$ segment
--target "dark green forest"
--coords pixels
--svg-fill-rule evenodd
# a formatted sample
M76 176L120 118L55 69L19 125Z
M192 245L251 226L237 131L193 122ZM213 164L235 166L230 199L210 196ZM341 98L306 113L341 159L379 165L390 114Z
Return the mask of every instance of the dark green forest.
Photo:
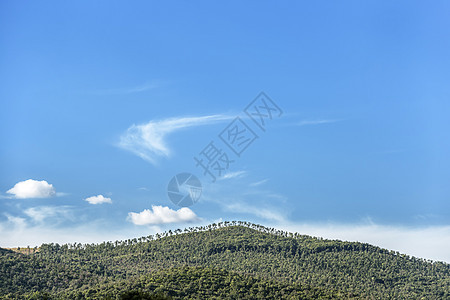
M442 262L434 262L409 256L363 243L328 240L278 230L247 222L233 221L200 227L181 229L134 239L96 244L43 244L37 252L20 253L0 248L0 299L337 299L450 299L450 265Z

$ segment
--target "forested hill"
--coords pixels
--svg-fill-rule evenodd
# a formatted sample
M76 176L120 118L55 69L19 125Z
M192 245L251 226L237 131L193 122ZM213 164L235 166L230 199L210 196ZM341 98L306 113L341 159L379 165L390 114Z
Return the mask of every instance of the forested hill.
M450 299L450 265L440 262L431 262L361 243L326 240L293 233L289 233L245 222L226 222L203 227L189 228L126 241L107 242L96 245L66 244L43 244L38 252L27 255L0 248L0 298L7 299L102 299L220 299L224 298L241 299L329 299L333 298L374 299Z

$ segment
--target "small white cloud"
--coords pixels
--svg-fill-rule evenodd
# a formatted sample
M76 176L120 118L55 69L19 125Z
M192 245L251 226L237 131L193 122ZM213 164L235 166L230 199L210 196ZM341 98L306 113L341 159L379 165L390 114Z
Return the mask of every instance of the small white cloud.
M157 159L161 157L169 157L171 152L166 142L166 136L175 131L196 126L207 125L231 119L234 117L223 115L209 115L211 116L191 117L184 117L172 118L156 121L151 121L145 124L131 126L127 130L120 138L118 145L120 147L131 152L145 160L153 164L157 164Z
M93 205L107 203L112 203L112 202L111 198L104 197L103 195L98 195L96 196L92 196L85 199L85 201L89 202L91 204L95 204Z
M13 197L18 199L35 198L49 198L57 195L54 187L46 181L42 180L43 181L38 181L30 179L29 180L23 181L16 183L14 187L8 190L7 193L13 195Z
M152 210L146 209L139 213L130 212L127 217L136 225L164 224L170 223L189 222L196 221L200 220L194 212L190 209L186 207L181 208L178 210L173 210L168 207L158 206L152 206Z

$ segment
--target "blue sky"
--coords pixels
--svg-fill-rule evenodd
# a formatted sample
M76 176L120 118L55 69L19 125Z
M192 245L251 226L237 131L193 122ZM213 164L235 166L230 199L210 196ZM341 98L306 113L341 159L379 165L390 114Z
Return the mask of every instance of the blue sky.
M410 1L348 1L337 3L294 1L279 3L264 1L230 2L158 2L83 1L75 3L55 1L28 3L4 0L0 5L0 139L0 246L37 245L43 242L87 242L147 235L157 231L223 220L239 219L331 238L365 241L421 257L450 261L447 250L450 246L450 100L450 22L448 18L450 4L444 1L429 3ZM198 203L181 210L167 198L166 187L171 178L181 172L192 172L202 181L203 193ZM234 160L224 176L212 184L193 160L213 140ZM238 158L220 142L218 135L237 115L260 136ZM242 111L262 90L283 110L282 116L272 118L263 133Z

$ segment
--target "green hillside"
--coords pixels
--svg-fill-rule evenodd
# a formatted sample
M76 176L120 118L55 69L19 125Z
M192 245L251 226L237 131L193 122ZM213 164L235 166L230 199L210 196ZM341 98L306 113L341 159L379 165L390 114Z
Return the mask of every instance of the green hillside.
M331 298L380 299L450 299L450 265L439 262L431 262L404 255L367 244L326 240L282 231L244 222L226 222L203 227L172 231L159 235L130 240L103 243L98 245L65 244L43 244L37 253L27 255L0 248L0 298L8 299L15 298L43 299L47 295L52 298L87 299L217 299L225 298L238 299L327 299Z

